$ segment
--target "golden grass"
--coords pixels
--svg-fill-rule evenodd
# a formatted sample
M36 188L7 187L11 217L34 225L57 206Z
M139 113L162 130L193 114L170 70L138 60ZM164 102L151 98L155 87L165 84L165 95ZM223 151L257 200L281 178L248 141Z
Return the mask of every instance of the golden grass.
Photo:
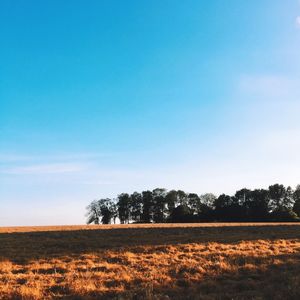
M300 299L300 224L225 224L172 224L138 225L74 226L0 228L0 299L148 299Z

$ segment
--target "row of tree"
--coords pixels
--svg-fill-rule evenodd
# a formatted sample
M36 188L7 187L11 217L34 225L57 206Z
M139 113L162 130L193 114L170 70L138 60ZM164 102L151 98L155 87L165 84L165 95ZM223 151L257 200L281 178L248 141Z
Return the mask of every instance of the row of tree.
M211 193L200 195L193 193L186 193L180 190L174 190L168 191L162 188L158 188L151 191L135 192L131 194L123 193L118 195L116 199L107 199L93 200L87 208L87 224L105 224L116 223L117 219L121 224L128 223L133 223L194 222L235 222L286 221L300 221L300 185L298 185L294 191L291 187L286 187L283 185L275 184L266 189L260 189L250 190L245 188L238 191L232 196L222 194L218 197Z

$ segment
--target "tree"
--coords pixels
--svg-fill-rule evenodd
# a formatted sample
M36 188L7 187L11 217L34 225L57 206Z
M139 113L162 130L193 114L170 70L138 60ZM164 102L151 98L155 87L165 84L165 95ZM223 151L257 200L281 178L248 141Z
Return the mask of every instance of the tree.
M294 202L293 210L298 216L299 218L300 216L300 185L298 185L295 190L293 194L293 198Z
M275 184L270 186L269 187L269 193L270 205L271 211L280 210L284 209L284 205L285 201L284 200L286 196L286 190L284 186L285 185Z
M187 206L188 202L188 198L186 193L184 191L180 190L177 191L177 196L179 205L183 205Z
M168 192L165 197L167 208L168 216L170 216L175 207L178 205L178 201L177 192L176 190L172 190Z
M87 208L88 212L87 213L87 224L91 224L92 223L96 224L100 224L100 221L103 224L110 224L112 218L115 218L116 213L115 204L110 200L112 199L105 198L107 199L94 200Z
M167 211L166 206L166 197L165 199L166 194L166 190L161 188L157 188L152 191L153 199L153 221L157 223L161 223L165 221L166 219L166 215Z
M265 221L300 221L300 184L294 190L290 187L285 188L283 185L275 184L266 189L258 189L252 190L244 188L237 191L233 196L222 194L218 197L210 193L199 196L195 193L186 193L181 190L172 190L168 192L162 188L157 188L152 191L135 192L130 195L126 193L119 194L116 200L107 199L93 200L87 208L87 223L106 224L113 222L118 218L121 224L128 223L132 221L140 223L182 222L238 221L241 222L246 221L250 222Z
M236 211L235 212L240 216L236 216L236 218L242 221L248 219L250 219L250 214L248 205L251 201L251 190L245 188L240 190L239 190L235 193L234 200L234 207Z
M215 216L217 220L222 221L230 220L231 218L230 208L233 202L232 201L232 197L228 195L222 194L217 198L215 199L214 204L214 208Z
M127 193L123 193L119 195L118 196L118 200L117 205L118 215L121 224L128 223L129 223L130 217L130 198L128 194Z
M269 194L272 212L271 210L271 219L275 221L297 221L297 214L295 214L292 210L294 200L293 199L293 192L290 186L286 188L282 185L276 184L269 187Z
M132 220L136 222L140 222L142 219L142 196L140 193L134 192L134 193L130 195L130 213Z
M87 224L93 224L91 223L98 224L100 223L100 219L101 215L100 208L98 204L98 200L94 200L86 207L87 211L86 215L87 217Z
M193 220L192 216L193 216L191 209L186 205L180 205L176 207L175 207L170 216L170 221L176 223L184 223L189 222Z
M142 217L141 221L145 223L151 223L151 222L153 219L153 196L151 191L143 191L142 194L142 201L143 205L142 210Z
M200 198L197 194L193 193L189 193L187 197L188 201L188 206L193 214L199 215L201 211L201 203Z
M214 204L215 201L217 197L214 194L210 193L205 193L207 194L203 194L200 196L200 200L202 204L210 208L213 208Z
M252 191L251 191L250 195L245 204L247 211L247 220L250 221L264 221L268 220L269 216L269 202L268 191L264 189L256 189Z

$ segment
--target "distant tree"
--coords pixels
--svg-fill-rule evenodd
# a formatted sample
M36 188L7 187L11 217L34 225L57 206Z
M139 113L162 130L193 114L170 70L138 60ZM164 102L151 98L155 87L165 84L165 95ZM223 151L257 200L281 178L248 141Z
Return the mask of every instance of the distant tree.
M269 187L269 194L271 206L271 214L270 216L273 221L297 221L297 214L293 212L292 208L294 203L293 194L291 187L286 188L282 185L276 184Z
M143 209L142 202L142 196L140 193L136 192L134 192L134 193L130 195L130 213L131 217L134 222L140 222L142 219L142 207Z
M190 209L192 213L192 214L199 215L201 211L201 208L202 204L200 198L197 194L193 193L189 193L187 197L188 206Z
M217 197L213 194L211 193L208 193L200 195L200 200L202 204L210 208L213 208L214 204L215 201Z
M215 220L214 207L214 203L217 198L214 194L210 193L208 193L200 195L200 205L198 208L198 213L197 211L198 217L198 221L201 222L207 222Z
M151 191L143 191L142 194L142 201L143 205L142 210L142 216L141 221L145 223L151 223L153 219L153 205L154 207L153 200L153 195Z
M93 201L87 208L88 212L87 213L87 223L89 224L93 223L96 224L100 224L100 222L103 224L110 224L112 218L115 218L116 211L115 208L115 204L110 200L112 199L105 198L107 199L102 199Z
M298 185L295 190L293 194L293 198L294 202L293 210L298 216L299 218L300 216L300 185Z
M289 210L292 210L294 203L293 195L294 193L293 189L289 186L288 186L286 190L285 196L283 200L283 207Z
M233 202L231 196L223 194L222 194L217 198L215 199L214 204L214 211L216 220L223 221L227 221L231 219L232 215L232 214L230 211Z
M98 202L98 200L94 200L86 207L87 211L86 215L87 217L87 224L93 224L91 223L98 224L100 223L100 219L101 215L100 208Z
M177 223L184 223L192 221L193 218L192 217L193 215L191 209L186 205L179 205L173 210L170 216L170 222Z
M188 196L184 191L180 190L177 191L177 196L179 205L182 205L187 206L188 204Z
M245 204L247 211L247 220L250 221L267 221L269 217L269 202L268 191L264 189L256 189L252 191L251 191L250 195Z
M93 200L87 208L87 223L102 224L116 223L117 217L121 224L132 222L144 223L181 222L240 221L238 222L249 221L300 221L300 184L296 187L295 191L290 187L285 188L283 185L277 184L269 186L268 190L262 189L251 190L244 188L237 191L233 196L222 194L218 197L209 193L199 196L195 193L186 193L181 190L172 190L168 192L162 188L157 188L152 191L135 192L130 195L126 193L119 194L116 200L105 199Z
M251 190L245 188L240 190L239 190L235 193L235 197L239 204L243 206L245 206L245 202L246 203L250 200L251 196Z
M118 215L121 224L128 223L129 223L130 219L130 198L128 194L127 193L123 193L119 195L118 196L118 200L117 205Z
M278 210L282 210L284 207L286 195L286 188L282 185L278 184L274 184L274 185L269 186L269 193L270 205L271 211Z
M167 208L168 216L170 216L175 207L178 205L178 197L177 192L176 190L172 190L168 192L167 193L165 197Z
M245 221L251 219L251 214L249 209L249 205L252 199L251 196L251 190L244 188L245 189L238 190L235 194L233 203L236 211L234 212L239 215L235 217L241 221Z
M167 209L166 202L166 190L161 188L157 188L152 191L153 199L153 221L157 223L160 223L165 222L166 218Z

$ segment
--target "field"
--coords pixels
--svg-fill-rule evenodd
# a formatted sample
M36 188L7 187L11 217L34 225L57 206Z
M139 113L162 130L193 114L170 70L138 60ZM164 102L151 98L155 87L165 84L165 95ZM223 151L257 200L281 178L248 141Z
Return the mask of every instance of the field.
M0 299L300 299L300 224L157 224L155 225L131 225L31 227L0 228Z

